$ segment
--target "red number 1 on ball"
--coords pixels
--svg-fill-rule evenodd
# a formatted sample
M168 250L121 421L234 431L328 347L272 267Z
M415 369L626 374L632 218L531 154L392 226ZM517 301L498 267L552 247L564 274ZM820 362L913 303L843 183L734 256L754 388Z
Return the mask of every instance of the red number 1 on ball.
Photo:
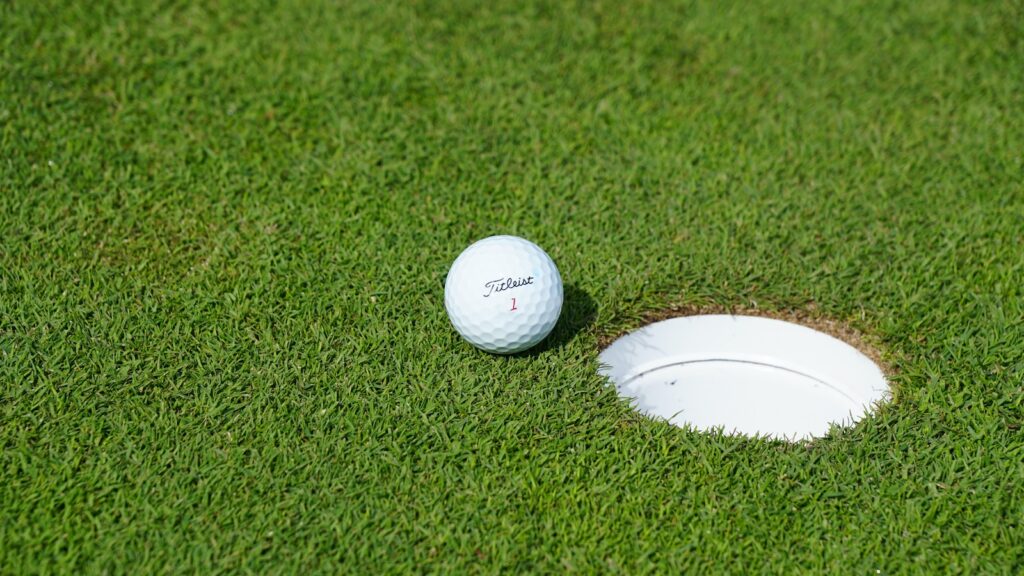
M516 299L514 298L512 298L512 306L511 311L513 311L517 310L516 303Z

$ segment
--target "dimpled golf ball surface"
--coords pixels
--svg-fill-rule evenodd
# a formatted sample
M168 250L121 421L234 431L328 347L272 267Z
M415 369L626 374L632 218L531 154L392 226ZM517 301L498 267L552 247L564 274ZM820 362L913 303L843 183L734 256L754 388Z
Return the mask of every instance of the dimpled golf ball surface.
M525 350L537 344L551 332L559 317L563 300L563 286L559 271L550 257L534 243L515 236L492 236L474 243L459 255L449 271L445 285L445 306L452 324L467 341L480 349L497 354L510 354Z

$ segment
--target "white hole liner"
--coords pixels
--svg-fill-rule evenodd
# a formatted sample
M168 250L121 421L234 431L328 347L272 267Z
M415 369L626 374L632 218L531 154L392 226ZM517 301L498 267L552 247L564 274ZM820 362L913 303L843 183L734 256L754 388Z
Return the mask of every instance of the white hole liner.
M600 372L612 381L620 396L631 399L640 412L679 425L687 424L705 432L719 427L726 433L801 441L826 434L831 424L852 425L879 403L889 399L889 387L880 368L855 348L826 334L796 324L759 317L720 315L679 317L648 325L617 340L600 355Z

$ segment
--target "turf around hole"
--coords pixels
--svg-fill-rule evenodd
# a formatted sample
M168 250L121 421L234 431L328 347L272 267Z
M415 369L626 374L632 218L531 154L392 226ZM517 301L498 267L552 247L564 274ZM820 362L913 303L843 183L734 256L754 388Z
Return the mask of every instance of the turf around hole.
M484 2L62 2L14 0L0 3L0 570L7 573L675 573L1020 573L1024 568L1024 177L1024 10L1019 2ZM596 373L599 338L634 327L647 311L672 305L791 310L809 306L892 349L897 401L861 424L805 446L692 433L637 416ZM465 344L447 323L441 283L451 262L473 239L511 233L537 241L557 263L567 286L563 321L538 349L511 357L490 357Z

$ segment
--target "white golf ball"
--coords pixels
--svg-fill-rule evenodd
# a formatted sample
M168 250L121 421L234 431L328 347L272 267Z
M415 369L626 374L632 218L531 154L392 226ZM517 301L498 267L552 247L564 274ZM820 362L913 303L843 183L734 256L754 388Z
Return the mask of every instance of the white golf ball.
M451 266L445 282L445 307L455 329L469 342L480 349L497 354L510 354L525 350L540 342L551 332L559 317L563 300L563 286L559 271L550 257L536 244L519 237L503 235L490 237L477 241L462 252Z

